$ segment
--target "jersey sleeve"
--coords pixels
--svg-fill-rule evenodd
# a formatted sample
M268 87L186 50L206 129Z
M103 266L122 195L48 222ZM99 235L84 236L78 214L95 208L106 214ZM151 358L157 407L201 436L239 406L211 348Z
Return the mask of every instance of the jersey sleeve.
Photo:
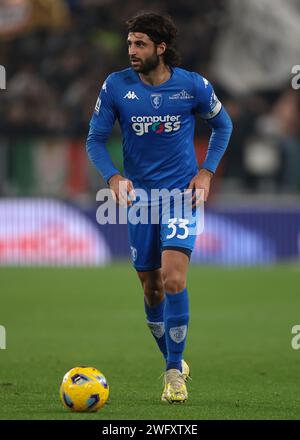
M227 148L231 135L233 127L231 119L223 106L216 96L212 86L206 79L197 74L196 77L196 111L200 114L201 118L206 120L212 131L209 142L207 153L204 161L201 167L215 173L220 162Z
M90 159L104 179L107 182L113 174L119 174L119 172L115 167L110 157L106 147L108 139L117 117L117 112L114 101L113 90L113 82L112 75L110 75L103 84L97 100L93 115L90 122L90 128L87 139L86 146L87 152Z
M218 99L210 82L205 78L197 74L195 78L196 86L196 96L195 109L202 119L208 120L213 118L218 115L221 110L222 106L221 102Z
M114 101L113 90L113 80L112 75L109 75L103 84L95 106L94 112L90 122L90 126L96 130L102 133L106 133L110 134L116 119L117 114Z

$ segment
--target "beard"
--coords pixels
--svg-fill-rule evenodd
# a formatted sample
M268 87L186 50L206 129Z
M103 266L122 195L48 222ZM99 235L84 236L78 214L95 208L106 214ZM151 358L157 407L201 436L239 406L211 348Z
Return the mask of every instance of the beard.
M139 59L133 57L130 61L136 60L140 62L139 63L138 65L132 65L133 70L139 73L146 74L153 70L158 66L159 62L159 56L155 53L143 61Z

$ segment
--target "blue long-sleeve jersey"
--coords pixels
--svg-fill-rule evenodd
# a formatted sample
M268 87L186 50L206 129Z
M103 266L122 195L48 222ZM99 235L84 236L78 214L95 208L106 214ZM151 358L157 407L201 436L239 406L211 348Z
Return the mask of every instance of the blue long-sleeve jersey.
M123 152L125 176L131 180L135 188L144 188L147 192L153 189L185 189L198 171L198 167L194 147L195 114L197 113L208 122L212 129L207 156L202 166L214 173L227 147L232 129L231 119L216 96L210 83L202 75L179 68L172 68L170 79L158 86L151 86L144 83L133 69L129 68L108 76L101 89L91 121L87 142L87 151L90 158L107 182L112 175L119 173L112 162L106 148L106 144L116 119L120 122L123 138Z

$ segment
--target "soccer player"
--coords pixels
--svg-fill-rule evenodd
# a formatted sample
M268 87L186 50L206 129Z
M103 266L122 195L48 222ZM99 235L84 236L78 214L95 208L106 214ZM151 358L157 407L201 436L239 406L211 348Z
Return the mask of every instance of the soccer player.
M127 39L130 68L110 74L102 86L91 121L87 142L88 155L115 195L117 201L127 203L129 212L135 204L134 189L141 188L149 194L152 188L158 189L203 190L205 202L209 193L211 180L227 147L232 129L231 119L216 96L210 83L198 73L179 68L179 57L175 47L177 30L171 18L151 13L143 13L127 21ZM161 400L171 402L185 402L188 396L185 379L189 376L189 367L183 359L189 319L189 303L186 280L189 261L195 240L195 234L190 234L189 219L175 217L166 222L160 221L156 224L129 224L129 237L133 263L143 288L145 309L148 325L166 362L164 377L164 387ZM206 157L199 170L195 154L193 141L196 113L206 120L212 130ZM106 149L106 143L117 118L122 129L125 178L115 167ZM120 184L126 187L126 195L122 192ZM199 200L194 201L195 205L199 205Z

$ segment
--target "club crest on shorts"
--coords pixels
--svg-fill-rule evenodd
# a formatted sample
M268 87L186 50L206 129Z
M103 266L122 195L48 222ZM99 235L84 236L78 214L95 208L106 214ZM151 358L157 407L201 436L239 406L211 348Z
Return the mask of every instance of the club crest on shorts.
M164 335L165 331L164 322L153 322L147 321L148 326L150 329L150 330L155 337L159 339L160 338Z
M135 262L137 258L137 249L135 247L131 246L130 245L131 253L132 261Z
M179 343L183 342L186 337L187 333L187 325L182 325L184 326L174 327L170 328L169 333L171 338L174 342L179 344Z
M150 98L152 106L156 109L160 108L160 107L162 104L162 94L161 94L155 93L157 94L151 94Z

